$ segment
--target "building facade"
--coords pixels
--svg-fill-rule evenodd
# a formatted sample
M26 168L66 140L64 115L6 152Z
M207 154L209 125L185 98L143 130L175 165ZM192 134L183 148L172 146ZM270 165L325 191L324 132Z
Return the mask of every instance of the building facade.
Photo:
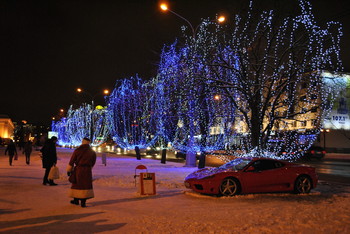
M14 125L12 121L9 116L5 115L0 115L0 137L2 142L0 143L6 143L11 139L13 139L14 135Z

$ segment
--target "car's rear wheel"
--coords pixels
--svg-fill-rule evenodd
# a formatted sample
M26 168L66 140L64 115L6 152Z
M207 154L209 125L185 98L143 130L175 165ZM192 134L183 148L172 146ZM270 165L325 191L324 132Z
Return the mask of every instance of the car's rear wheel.
M295 183L294 192L299 194L303 194L308 193L310 192L312 187L312 183L311 179L307 176L300 176L296 179Z
M232 178L225 178L221 183L219 191L220 191L220 195L227 196L233 196L239 194L240 190L240 186L239 182L236 179Z

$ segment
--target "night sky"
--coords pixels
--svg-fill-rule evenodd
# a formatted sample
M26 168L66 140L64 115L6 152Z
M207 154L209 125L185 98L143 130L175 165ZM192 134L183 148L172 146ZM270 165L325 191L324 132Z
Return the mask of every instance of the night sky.
M155 76L161 50L164 44L170 44L177 38L181 37L181 26L187 23L169 12L165 13L160 11L157 0L127 0L123 1L87 0L47 0L43 1L25 0L0 0L0 67L1 85L0 114L8 114L13 121L26 120L30 123L38 124L42 123L49 124L52 117L56 115L62 107L67 110L69 106L77 100L76 88L81 87L92 95L97 94L106 88L113 90L116 80L130 77L136 74L145 79L149 79ZM173 0L170 4L171 9L188 19L196 27L199 23L201 18L208 18L214 19L217 13L235 14L242 5L247 5L248 0L183 0L179 1ZM322 22L335 20L344 24L341 55L343 60L345 71L350 72L350 10L347 0L312 0L316 20ZM95 95L97 104L103 104L102 95ZM292 0L261 0L257 2L280 2ZM84 99L92 100L86 94Z

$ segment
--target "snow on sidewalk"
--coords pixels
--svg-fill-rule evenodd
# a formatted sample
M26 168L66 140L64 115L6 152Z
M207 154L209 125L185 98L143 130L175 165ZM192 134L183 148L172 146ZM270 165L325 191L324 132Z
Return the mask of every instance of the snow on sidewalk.
M8 163L8 158L0 149L0 233L200 233L343 233L350 233L350 187L341 185L320 182L319 186L308 195L283 194L263 194L243 195L230 198L209 196L198 194L186 189L183 184L184 177L196 169L185 167L179 163L169 162L162 164L158 160L144 159L139 161L132 157L122 156L107 157L107 166L102 165L100 156L93 170L95 198L88 200L86 209L70 204L67 192L70 186L65 173L65 169L72 151L67 149L59 149L59 157L58 166L61 172L61 178L55 181L59 186L42 186L42 178L44 171L41 167L41 160L38 152L34 151L32 156L31 165L25 165L24 155L20 155L18 161L14 161L14 166L10 167ZM135 167L140 164L146 165L149 172L154 172L156 177L157 196L139 196L134 183Z

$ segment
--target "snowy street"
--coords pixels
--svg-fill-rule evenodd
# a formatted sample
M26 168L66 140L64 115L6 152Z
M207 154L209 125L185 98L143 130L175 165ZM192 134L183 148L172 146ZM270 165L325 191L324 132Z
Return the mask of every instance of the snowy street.
M240 195L235 197L219 197L197 194L185 188L183 182L185 176L198 168L183 167L183 163L168 162L162 165L159 160L145 159L139 161L132 157L112 155L107 155L107 166L103 166L100 153L93 171L95 198L88 200L86 209L70 204L71 199L67 195L70 186L65 171L72 150L58 148L58 165L61 173L60 179L55 181L59 186L45 186L41 184L44 170L41 166L41 160L38 151L33 151L30 165L26 165L24 155L19 151L19 159L9 166L8 157L4 155L4 148L0 148L0 233L201 233L335 233L350 233L350 186L334 183L327 183L321 180L317 188L307 195L298 195L285 193ZM142 164L148 168L148 172L154 172L156 176L156 186L157 194L153 196L142 196L138 194L134 179L135 167Z

